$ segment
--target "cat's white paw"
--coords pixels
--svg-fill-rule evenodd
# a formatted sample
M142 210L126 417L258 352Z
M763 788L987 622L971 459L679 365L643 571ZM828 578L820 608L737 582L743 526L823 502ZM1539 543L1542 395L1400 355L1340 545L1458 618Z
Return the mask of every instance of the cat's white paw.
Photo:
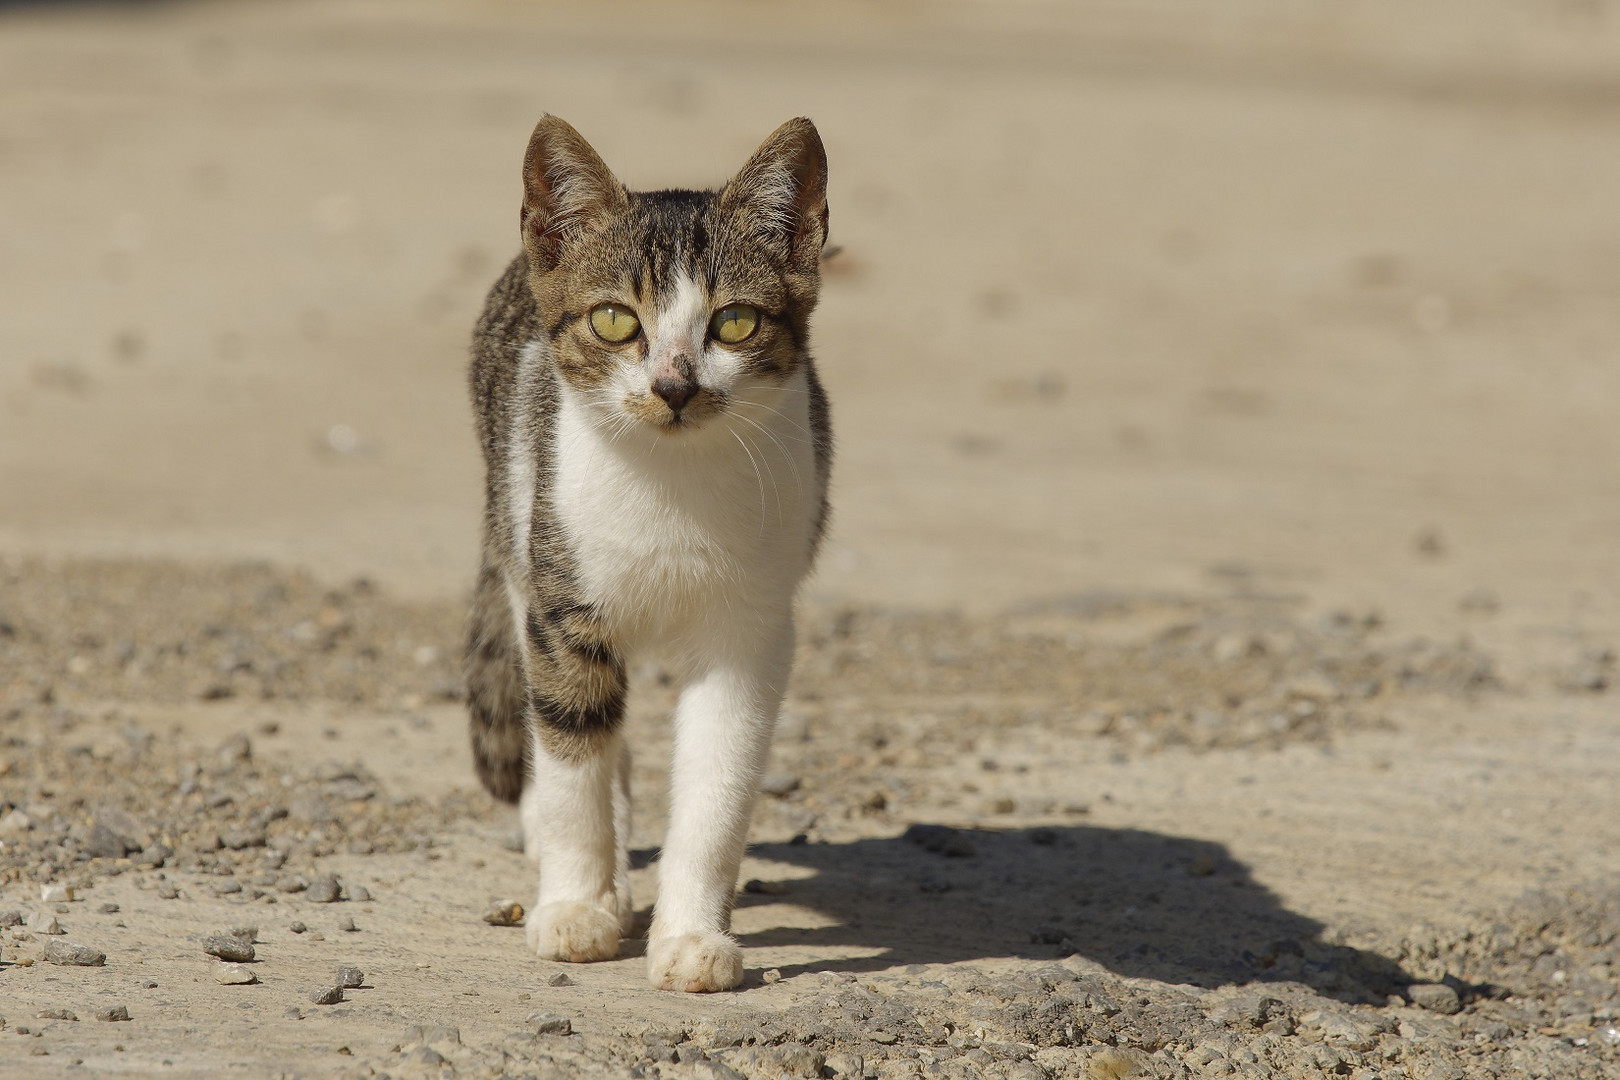
M741 947L729 935L715 932L703 934L687 934L653 939L648 946L649 980L656 988L689 992L711 992L732 989L741 983L743 972Z
M565 902L540 906L531 912L526 922L526 938L531 949L544 959L581 963L610 959L617 954L621 932L621 921L613 913L581 903Z

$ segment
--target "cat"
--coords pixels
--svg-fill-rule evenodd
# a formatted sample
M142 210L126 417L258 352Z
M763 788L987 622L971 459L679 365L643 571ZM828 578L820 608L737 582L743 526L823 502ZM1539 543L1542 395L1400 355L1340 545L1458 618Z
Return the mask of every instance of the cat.
M628 670L642 655L659 654L683 686L675 709L670 818L647 949L649 980L659 988L699 992L731 989L743 979L742 952L728 930L739 865L794 651L793 604L826 529L832 444L828 404L807 346L828 225L826 157L817 129L803 117L780 126L721 190L630 193L572 126L548 114L535 127L523 162L522 250L493 287L473 335L470 385L487 473L483 555L471 614L466 660L471 739L478 775L493 795L519 804L527 851L540 863L538 899L526 920L527 943L542 958L585 963L614 957L634 918L628 881L629 751L622 730Z

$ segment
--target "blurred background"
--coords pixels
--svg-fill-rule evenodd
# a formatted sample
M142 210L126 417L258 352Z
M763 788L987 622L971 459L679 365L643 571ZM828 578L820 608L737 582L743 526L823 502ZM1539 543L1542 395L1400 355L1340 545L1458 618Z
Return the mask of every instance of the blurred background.
M573 122L632 188L720 184L782 119L811 115L829 148L834 245L813 343L834 403L839 444L835 526L812 592L899 605L989 610L1082 590L1267 589L1532 646L1561 627L1620 627L1620 423L1616 419L1620 325L1620 5L1601 0L1308 3L1091 2L561 3L315 2L0 6L0 552L268 559L338 579L362 574L405 596L461 596L474 570L481 481L463 383L466 338L487 286L516 249L519 166L530 127L543 110Z

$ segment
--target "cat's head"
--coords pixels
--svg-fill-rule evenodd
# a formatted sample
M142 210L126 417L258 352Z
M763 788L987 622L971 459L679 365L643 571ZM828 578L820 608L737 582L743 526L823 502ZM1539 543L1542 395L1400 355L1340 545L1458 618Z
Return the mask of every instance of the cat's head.
M678 436L748 401L762 402L807 360L808 321L819 290L819 257L827 234L827 160L817 131L809 119L792 119L770 135L738 173L719 191L628 192L586 141L568 124L548 114L536 126L525 158L522 236L530 267L530 280L556 368L592 411L609 420Z

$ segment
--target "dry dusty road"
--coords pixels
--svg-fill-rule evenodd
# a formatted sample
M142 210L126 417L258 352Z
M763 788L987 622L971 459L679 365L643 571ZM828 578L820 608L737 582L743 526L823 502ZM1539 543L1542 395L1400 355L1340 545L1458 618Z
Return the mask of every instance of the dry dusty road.
M609 8L359 3L0 9L0 924L0 1061L0 1075L883 1077L1620 1076L1620 497L1620 154L1619 12L1606 4L1260 5L1038 5L1003 5ZM481 922L489 902L533 891L509 814L476 789L464 745L455 655L475 555L479 478L461 382L465 337L487 282L513 249L517 162L541 110L573 121L633 187L717 183L784 117L811 114L828 141L835 244L815 335L840 434L834 533L805 603L802 651L735 918L750 970L741 992L693 999L646 989L638 956L581 968L526 958L520 931ZM650 905L662 816L665 689L649 669L636 692L637 902ZM252 927L251 984L221 985L206 938ZM364 974L335 1004L313 1002L345 963ZM100 965L57 964L77 945L103 955Z

